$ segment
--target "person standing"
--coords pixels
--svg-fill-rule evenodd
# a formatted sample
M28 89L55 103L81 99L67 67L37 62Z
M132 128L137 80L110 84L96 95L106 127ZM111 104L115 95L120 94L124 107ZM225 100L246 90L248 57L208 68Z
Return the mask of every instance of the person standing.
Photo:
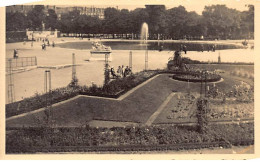
M18 53L17 49L14 49L14 53L13 57L14 59L18 58Z
M204 47L202 43L201 45L201 52L205 51L204 50Z
M127 77L125 76L129 75L130 71L128 66L126 66L124 73L124 77Z
M187 49L186 45L183 45L183 50L185 53L186 54L187 53Z
M215 52L215 45L212 46L212 51Z
M118 66L118 71L117 69L118 76L121 76L122 74L122 70L121 66Z
M122 69L121 76L124 77L124 74L125 70L124 65L122 65Z
M183 45L181 43L180 48L180 52L183 51Z

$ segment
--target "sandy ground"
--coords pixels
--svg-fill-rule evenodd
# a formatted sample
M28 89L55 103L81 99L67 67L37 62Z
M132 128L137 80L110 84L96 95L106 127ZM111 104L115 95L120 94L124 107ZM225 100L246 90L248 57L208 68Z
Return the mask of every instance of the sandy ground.
M44 68L40 68L32 67L32 68L20 73L16 73L13 75L14 83L15 101L19 101L26 97L30 97L36 93L43 93L44 89L44 71L50 66L58 69L51 69L52 81L52 88L64 87L64 86L68 85L71 80L72 72L71 67L59 68L65 65L70 65L72 62L72 53L75 53L77 66L76 68L80 86L81 85L89 85L93 82L99 85L103 84L104 77L103 73L104 69L104 61L86 61L90 58L90 54L89 50L82 50L70 49L55 47L47 47L46 51L41 50L41 43L35 41L32 48L30 41L25 44L21 43L14 43L6 44L6 58L13 58L13 49L18 49L19 57L28 57L37 56L38 66ZM183 57L188 57L192 59L203 61L217 61L220 54L222 62L254 62L254 50L248 49L231 49L229 50L222 50L214 52L202 52L190 51ZM169 58L172 57L173 53L168 51L164 51L160 52L156 51L149 51L149 57L148 68L150 69L165 68ZM120 65L129 65L129 50L114 50L112 54L113 61L108 64L116 69ZM145 52L140 50L132 50L133 55L132 59L133 67L133 72L143 71L145 64ZM50 42L55 41L55 43L69 42L74 41L88 41L71 38L57 38L54 40L50 39ZM228 40L226 41L195 41L198 42L236 44L241 44L242 40L232 41ZM173 42L179 42L177 41L170 40ZM117 39L112 41L118 41Z

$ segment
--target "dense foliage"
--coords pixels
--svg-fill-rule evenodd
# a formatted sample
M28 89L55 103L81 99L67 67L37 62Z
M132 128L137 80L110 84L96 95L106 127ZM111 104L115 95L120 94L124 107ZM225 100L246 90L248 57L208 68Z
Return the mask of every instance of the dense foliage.
M120 10L115 8L106 8L104 12L105 19L101 19L81 14L79 10L74 10L61 15L61 19L58 19L54 10L49 9L47 13L43 11L45 6L37 5L26 15L17 12L6 14L6 30L11 31L24 30L28 28L32 30L41 30L44 22L45 26L45 29L57 29L64 33L87 34L111 34L114 38L116 34L128 38L137 38L140 33L140 29L143 22L147 22L149 29L149 39L198 39L202 36L209 39L237 39L254 38L254 5L248 5L248 11L241 12L237 10L229 8L224 5L216 5L206 6L201 16L194 12L189 12L182 6L180 6L168 9L163 5L146 5L145 8L138 8L132 11L125 9Z
M48 152L60 149L67 151L89 150L92 151L103 149L99 147L107 147L106 150L113 150L114 147L118 150L125 150L124 147L129 146L128 150L137 150L138 147L141 150L163 150L172 149L171 147L178 147L173 149L179 150L182 149L209 147L214 144L224 147L229 147L230 144L235 145L243 145L254 144L254 124L252 123L240 124L222 124L210 126L210 128L208 132L204 134L197 132L195 127L162 126L140 127L141 126L120 128L121 127L107 128L91 128L87 126L80 128L31 128L14 130L8 133L6 137L6 149L7 153L40 152ZM93 147L89 149L88 147Z

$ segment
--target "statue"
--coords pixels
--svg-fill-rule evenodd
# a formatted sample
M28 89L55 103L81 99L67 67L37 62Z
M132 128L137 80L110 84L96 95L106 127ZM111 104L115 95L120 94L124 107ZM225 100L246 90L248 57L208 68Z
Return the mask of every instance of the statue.
M173 59L169 60L167 65L168 67L168 69L173 70L179 70L185 72L183 71L188 71L189 69L189 67L184 63L182 58L181 56L181 52L177 50L177 51L174 52L174 56Z
M182 64L181 52L179 51L175 51L174 54L173 63L174 61L174 66L178 67L179 69Z

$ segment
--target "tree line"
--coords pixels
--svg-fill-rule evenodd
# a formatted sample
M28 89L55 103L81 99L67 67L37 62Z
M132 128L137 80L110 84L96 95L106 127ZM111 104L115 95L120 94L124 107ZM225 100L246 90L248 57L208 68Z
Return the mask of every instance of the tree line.
M60 20L54 10L50 9L45 13L43 5L37 5L25 15L22 13L17 12L11 13L6 13L6 31L36 30L42 30L44 23L45 29L53 30L57 29L63 33L73 33L81 35L84 34L111 34L112 36L119 35L129 37L138 36L140 33L140 29L143 22L147 23L149 27L149 39L194 39L202 37L210 39L252 39L254 36L254 5L247 5L248 10L244 11L240 11L226 7L225 5L217 5L205 6L201 16L195 12L189 12L182 6L180 6L168 9L163 5L146 5L145 8L140 8L130 11L126 9L106 8L104 12L104 19L99 19L99 18L86 15L81 15L79 10L75 10L67 13L62 14Z

